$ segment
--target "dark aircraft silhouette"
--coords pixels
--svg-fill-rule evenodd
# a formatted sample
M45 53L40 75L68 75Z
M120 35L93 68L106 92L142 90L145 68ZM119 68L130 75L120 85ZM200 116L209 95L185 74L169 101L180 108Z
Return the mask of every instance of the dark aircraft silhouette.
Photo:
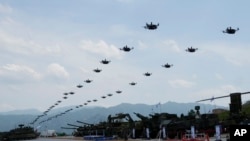
M234 29L230 27L227 27L229 28L225 28L227 29L222 31L224 33L231 34L235 34L237 30L238 32L239 28L235 29Z
M146 76L151 76L153 74L151 73L147 72L143 74Z
M90 101L92 100L87 100L88 103L92 102Z
M133 86L137 84L138 83L132 82L130 83L129 84Z
M64 93L64 95L68 95L68 93Z
M107 98L105 97L107 96L102 96L103 99Z
M154 24L151 22L150 24L146 23L147 24L143 27L146 29L150 30L154 30L158 28L159 24L158 22L158 24Z
M90 83L93 81L93 80L88 79L83 82Z
M73 95L75 93L73 92L69 92L69 94Z
M60 103L62 101L58 100L57 102Z
M101 72L103 70L97 68L97 69L92 70L97 73Z
M131 48L126 45L127 46L125 46L122 48L119 49L122 50L126 52L128 52L132 50L133 49L135 48L131 47Z
M83 86L84 85L79 85L81 84L77 85L78 88L82 88Z
M84 103L84 105L87 105L89 103Z
M94 99L93 102L96 102L97 100L98 99Z
M169 68L173 66L173 64L171 64L171 65L167 63L168 64L162 65L162 67Z
M112 96L112 94L107 94L107 96Z
M100 62L103 64L108 64L112 61L109 61L105 59Z
M65 97L62 98L67 99L66 95Z
M192 48L192 45L191 47L186 49L187 52L191 52L192 53L196 51L197 50L199 49L197 48Z
M119 90L118 90L115 92L119 94L123 92Z

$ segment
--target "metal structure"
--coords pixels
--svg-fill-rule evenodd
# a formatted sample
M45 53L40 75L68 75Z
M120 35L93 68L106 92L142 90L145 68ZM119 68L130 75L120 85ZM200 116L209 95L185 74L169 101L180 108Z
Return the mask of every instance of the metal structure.
M195 102L211 101L216 99L227 98L225 97L230 97L230 101L231 103L229 105L230 111L230 115L236 115L240 113L242 109L242 104L241 95L250 94L250 92L245 92L239 93L241 92L234 92L236 93L232 93L228 95L223 96L215 97L210 98L197 101Z
M0 140L12 141L15 140L29 140L37 138L40 134L41 133L36 132L33 128L28 126L24 126L24 124L19 124L19 127L11 130L2 134L1 133Z

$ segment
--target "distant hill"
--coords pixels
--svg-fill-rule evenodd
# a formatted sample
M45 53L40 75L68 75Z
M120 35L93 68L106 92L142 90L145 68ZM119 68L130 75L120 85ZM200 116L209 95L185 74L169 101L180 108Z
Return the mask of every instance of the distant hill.
M128 113L134 120L138 120L138 119L133 112L139 113L145 116L149 116L149 114L162 112L166 113L177 114L179 117L181 113L182 114L187 115L189 111L195 107L198 103L185 103L167 102L160 104L153 105L139 104L134 104L124 103L114 106L106 108L104 107L93 107L89 106L74 110L65 115L49 121L42 125L35 124L34 127L40 127L39 130L52 129L56 130L58 132L63 132L70 133L74 130L67 130L60 127L71 127L66 124L68 123L78 125L82 125L76 122L77 120L93 124L97 124L101 121L107 121L108 114L114 115L118 113ZM37 110L19 110L15 111L0 113L0 131L7 131L18 126L18 124L27 124L34 120L37 115L41 114L41 112ZM200 112L203 113L210 111L215 108L226 108L224 107L216 107L212 105L206 104L199 104L200 108ZM66 110L70 108L75 106L65 107L55 109L47 116L43 120L47 119L47 118Z
M36 109L26 109L24 110L16 110L5 112L0 112L0 115L38 115L42 113L42 112Z

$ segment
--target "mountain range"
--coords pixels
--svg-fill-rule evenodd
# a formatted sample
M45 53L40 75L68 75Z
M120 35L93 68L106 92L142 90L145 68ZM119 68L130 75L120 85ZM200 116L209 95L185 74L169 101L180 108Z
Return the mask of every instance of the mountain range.
M72 133L73 130L62 129L61 127L71 127L67 125L68 123L77 125L81 126L81 124L76 122L77 120L93 124L97 124L101 121L107 121L108 115L114 115L118 113L129 113L133 120L139 120L133 112L139 113L145 116L149 116L149 114L158 113L168 113L180 115L181 114L187 115L190 110L197 106L197 103L178 103L169 101L163 104L159 103L155 105L135 104L123 103L115 106L109 107L100 107L88 106L81 108L76 109L62 116L44 123L41 125L37 124L41 121L39 121L33 126L39 130L43 130L52 129L58 132ZM6 112L0 112L0 132L4 131L8 131L11 129L18 127L18 124L25 124L27 125L35 119L39 115L43 113L39 110L33 109L28 109L26 110L18 110ZM199 104L200 108L200 114L209 112L215 108L222 108L227 109L226 107L216 106L209 104ZM74 108L76 106L66 107L58 108L53 110L45 117L40 120L44 120L54 115L64 111L70 108Z

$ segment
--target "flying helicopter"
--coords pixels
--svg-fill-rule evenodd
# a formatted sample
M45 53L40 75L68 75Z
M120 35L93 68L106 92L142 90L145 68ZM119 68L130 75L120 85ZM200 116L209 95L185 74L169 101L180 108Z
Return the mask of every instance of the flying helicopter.
M107 94L107 96L112 96L114 94Z
M126 52L128 52L132 50L133 49L135 48L131 47L128 47L127 45L122 48L119 49L122 50Z
M158 22L158 24L154 24L151 22L150 24L146 23L147 24L143 27L146 29L150 30L154 30L158 28L159 24Z
M83 82L90 83L93 81L93 80L88 79Z
M237 30L238 32L239 28L235 29L234 29L230 27L227 28L221 32L229 34L235 34Z
M97 68L93 70L94 72L98 73L102 71L103 70Z
M118 94L122 93L122 91L118 90L115 92Z
M75 93L73 92L69 92L69 94L73 95Z
M151 73L147 72L143 74L146 76L151 76L153 74Z
M100 61L102 64L108 64L112 61L109 61L105 59Z
M137 84L138 83L132 82L130 83L129 84L133 86Z
M82 88L83 86L84 85L79 85L81 84L77 85L78 88Z
M192 45L191 47L186 49L186 51L192 53L196 51L197 50L199 49L197 48L192 48Z
M169 68L173 66L173 64L171 64L171 65L167 63L167 64L162 65L162 67Z
M69 112L74 109L69 109L64 112Z

